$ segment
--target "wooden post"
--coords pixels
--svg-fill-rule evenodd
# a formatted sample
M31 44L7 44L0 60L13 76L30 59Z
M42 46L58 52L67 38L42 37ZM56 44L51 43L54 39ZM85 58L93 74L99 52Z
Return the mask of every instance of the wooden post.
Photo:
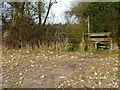
M83 51L81 52L85 51L86 44L85 41L84 37L84 33L82 33L82 39L80 43L80 51Z
M88 40L90 40L89 36L90 37L89 35L90 31L90 26L89 19L89 15L87 19L88 19Z
M112 50L113 49L112 38L110 41L110 49Z
M90 32L90 26L89 19L89 15L88 17L88 35Z
M95 42L95 49L97 49L98 45L97 47L98 42Z

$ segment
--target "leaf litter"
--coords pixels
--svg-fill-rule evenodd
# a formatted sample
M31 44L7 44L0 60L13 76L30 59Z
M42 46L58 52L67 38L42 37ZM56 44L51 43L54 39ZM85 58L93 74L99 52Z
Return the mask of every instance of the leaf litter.
M71 53L62 53L46 52L42 53L44 52L35 53L28 50L24 51L20 50L5 50L3 53L2 59L3 63L2 65L3 71L2 73L3 77L3 81L2 81L4 86L2 86L7 88L10 87L18 88L19 87L30 88L31 87L48 88L54 88L52 87L59 88L118 88L118 79L117 75L118 69L118 54L105 54L107 55L102 54L84 53L75 52Z

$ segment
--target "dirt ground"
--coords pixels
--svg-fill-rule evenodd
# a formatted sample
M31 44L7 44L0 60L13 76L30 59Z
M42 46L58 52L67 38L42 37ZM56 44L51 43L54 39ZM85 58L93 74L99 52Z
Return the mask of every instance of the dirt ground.
M2 81L2 87L5 88L3 87L9 88L7 87L14 88L118 88L118 79L117 75L118 67L118 54L104 54L82 53L78 52L60 53L51 52L51 51L46 52L42 51L22 50L4 50L2 56L2 76L3 74Z

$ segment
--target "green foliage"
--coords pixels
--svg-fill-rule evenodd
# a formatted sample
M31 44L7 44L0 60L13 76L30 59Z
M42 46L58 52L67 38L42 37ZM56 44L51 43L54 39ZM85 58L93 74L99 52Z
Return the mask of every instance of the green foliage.
M114 4L112 3L108 2L110 3L106 2L108 3L104 2L99 2L101 3L91 3L88 8L89 8L88 13L88 14L90 17L90 25L92 32L108 32L114 30L116 30L116 23L117 15L118 15L115 8L114 9ZM112 4L112 6L110 5Z
M79 49L79 43L70 43L68 46L67 52L71 52L76 51Z
M81 41L82 35L83 33L87 32L87 26L86 25L77 25L77 24L68 25L66 26L66 33L68 33L69 39L68 41L70 43L68 47L70 48L68 50L75 51L75 50L79 49L79 45ZM70 47L69 47L70 46Z
M81 42L82 33L83 33L87 32L87 28L85 24L84 26L74 24L70 26L68 26L69 28L68 27L68 32L70 36L70 42L79 43Z
M100 49L96 49L98 50L93 50L92 53L97 54L118 54L120 52L116 51L112 51L108 49L109 50Z
M117 11L120 7L120 2L114 2L116 3L110 2L94 2L90 3L78 3L78 5L73 7L71 11L70 10L71 14L75 15L79 18L81 23L84 24L86 23L84 23L88 16L90 16L90 31L93 32L107 32L111 31L114 32L117 28L117 23L118 25L117 18L119 14L118 15Z

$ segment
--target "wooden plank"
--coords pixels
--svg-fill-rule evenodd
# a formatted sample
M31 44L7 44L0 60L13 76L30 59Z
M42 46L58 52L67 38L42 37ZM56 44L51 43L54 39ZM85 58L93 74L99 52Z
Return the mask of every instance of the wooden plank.
M107 33L85 33L85 35L94 36L108 36L113 33L109 32L105 32Z
M97 42L104 41L110 41L112 39L110 38L90 38L91 41L99 41Z

